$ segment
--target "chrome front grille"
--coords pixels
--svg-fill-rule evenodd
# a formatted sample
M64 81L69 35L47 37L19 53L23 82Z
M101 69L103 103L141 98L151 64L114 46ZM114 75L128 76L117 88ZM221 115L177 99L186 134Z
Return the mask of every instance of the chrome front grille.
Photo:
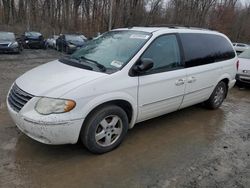
M4 43L2 43L1 42L0 47L6 47L10 44L6 43L8 44Z
M8 97L8 102L11 107L14 111L19 112L23 107L33 96L34 95L32 95L28 93L27 93L19 88L15 83L12 87Z

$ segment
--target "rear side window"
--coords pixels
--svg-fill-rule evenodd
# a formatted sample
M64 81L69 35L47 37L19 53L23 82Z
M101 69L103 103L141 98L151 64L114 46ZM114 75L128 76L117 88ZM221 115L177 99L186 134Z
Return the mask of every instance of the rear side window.
M187 67L191 67L203 65L217 62L231 59L235 57L235 53L234 50L231 45L226 38L223 37L218 35L207 34L187 33L182 33L180 35L182 42L185 58L185 66Z

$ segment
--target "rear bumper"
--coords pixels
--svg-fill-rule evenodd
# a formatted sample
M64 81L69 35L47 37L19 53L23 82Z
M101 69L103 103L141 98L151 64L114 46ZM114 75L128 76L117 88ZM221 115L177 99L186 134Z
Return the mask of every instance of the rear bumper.
M237 82L248 84L250 84L250 75L238 74L237 73L236 78Z

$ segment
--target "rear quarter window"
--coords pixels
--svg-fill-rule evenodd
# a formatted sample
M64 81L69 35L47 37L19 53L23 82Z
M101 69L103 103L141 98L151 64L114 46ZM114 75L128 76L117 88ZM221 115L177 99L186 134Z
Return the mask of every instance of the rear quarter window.
M219 35L209 34L185 33L181 33L180 36L182 43L184 52L185 62L185 66L187 67L191 67L203 65L217 62L231 59L235 57L235 53L233 48L229 41L225 38Z

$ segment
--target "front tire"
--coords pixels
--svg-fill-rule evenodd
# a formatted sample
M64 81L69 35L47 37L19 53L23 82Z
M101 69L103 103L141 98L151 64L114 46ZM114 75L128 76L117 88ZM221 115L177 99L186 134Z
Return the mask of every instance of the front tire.
M121 108L117 106L113 105L109 105L101 108L92 112L83 125L80 136L83 143L88 150L94 153L98 153L99 154L103 153L108 152L116 148L123 140L128 130L128 118L126 112Z
M226 97L227 93L227 87L225 83L225 82L222 81L218 83L210 97L205 103L206 107L208 107L210 109L216 109L220 107Z

